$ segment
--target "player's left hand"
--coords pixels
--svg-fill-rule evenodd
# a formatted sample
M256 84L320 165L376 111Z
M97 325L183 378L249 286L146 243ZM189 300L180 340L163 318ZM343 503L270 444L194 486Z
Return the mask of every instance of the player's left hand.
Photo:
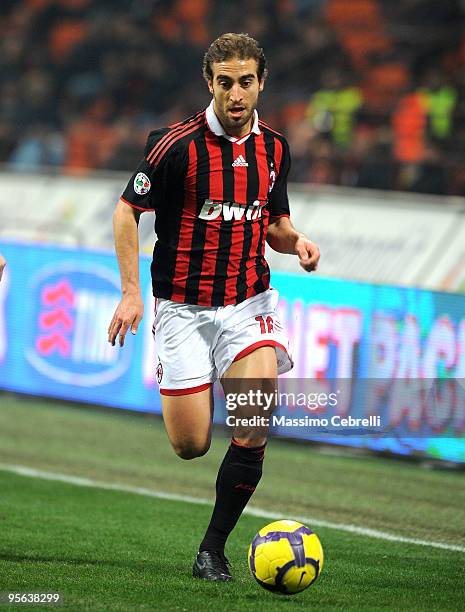
M318 263L320 258L320 252L318 246L301 233L295 244L295 251L299 259L300 266L307 272L316 271L318 267Z

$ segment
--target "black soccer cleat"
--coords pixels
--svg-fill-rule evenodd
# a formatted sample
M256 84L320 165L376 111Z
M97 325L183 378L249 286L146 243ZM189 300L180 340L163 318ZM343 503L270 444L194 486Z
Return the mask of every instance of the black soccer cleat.
M205 550L198 552L193 567L193 576L197 578L213 581L229 581L233 580L228 567L230 564L228 560L222 552L218 551L209 551Z

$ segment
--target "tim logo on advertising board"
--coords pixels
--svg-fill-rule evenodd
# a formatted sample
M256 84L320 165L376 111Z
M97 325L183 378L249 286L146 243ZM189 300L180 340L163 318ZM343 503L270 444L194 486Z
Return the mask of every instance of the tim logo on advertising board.
M31 366L39 373L55 382L82 387L93 387L111 383L122 375L130 365L131 347L127 346L125 351L121 351L107 343L107 329L109 320L119 300L119 278L109 269L98 264L75 261L47 265L32 280L31 297L33 301L32 332L26 355Z

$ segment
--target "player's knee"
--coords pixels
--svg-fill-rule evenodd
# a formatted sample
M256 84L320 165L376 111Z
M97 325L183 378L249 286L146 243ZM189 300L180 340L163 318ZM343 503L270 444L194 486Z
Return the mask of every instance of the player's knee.
M210 446L209 442L205 443L189 442L188 443L174 444L173 446L174 450L178 457L185 460L189 460L200 457L204 455L208 452Z

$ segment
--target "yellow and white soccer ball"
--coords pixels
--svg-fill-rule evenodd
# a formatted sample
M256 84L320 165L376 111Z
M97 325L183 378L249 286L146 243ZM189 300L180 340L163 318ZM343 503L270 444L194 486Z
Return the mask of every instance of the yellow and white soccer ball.
M318 536L301 523L289 520L280 520L267 525L258 532L250 544L248 556L250 570L258 583L265 589L279 593L291 595L302 591L315 582L322 570L324 559L323 550Z

